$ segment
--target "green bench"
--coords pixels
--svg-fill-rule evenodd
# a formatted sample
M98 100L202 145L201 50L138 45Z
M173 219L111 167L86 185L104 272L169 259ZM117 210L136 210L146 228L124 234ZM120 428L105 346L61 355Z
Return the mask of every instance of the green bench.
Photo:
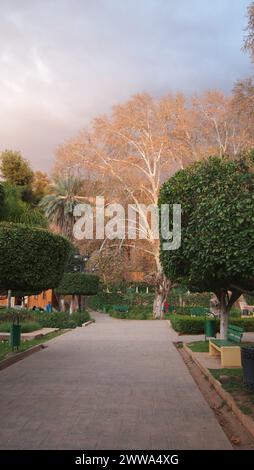
M114 311L120 312L123 313L128 313L128 306L126 305L113 305L112 307Z
M227 340L213 339L209 339L209 354L212 356L216 356L221 355L221 363L222 367L241 367L241 354L240 345L244 331L244 329L240 327L233 325L229 325L227 333Z

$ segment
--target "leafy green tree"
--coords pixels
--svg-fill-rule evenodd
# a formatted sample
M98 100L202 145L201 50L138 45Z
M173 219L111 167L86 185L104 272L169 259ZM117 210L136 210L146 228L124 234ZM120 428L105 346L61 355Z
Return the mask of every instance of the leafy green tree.
M161 245L160 257L165 274L172 280L187 285L189 289L202 292L211 291L215 293L220 303L221 317L220 327L221 339L226 338L229 313L232 306L242 293L254 291L254 233L253 228L254 216L253 212L254 194L254 174L246 159L234 161L212 157L207 160L198 163L178 172L161 187L159 204L169 204L180 203L182 207L182 241L181 246L178 250L172 251L163 250Z
M62 296L67 295L72 295L72 299L70 311L72 314L74 296L76 295L78 296L79 310L81 309L81 297L89 295L96 295L98 291L99 283L99 278L96 274L91 274L78 272L72 273L74 272L65 272L58 287L55 289L56 293L62 295Z
M25 186L30 186L32 182L33 178L33 172L28 161L23 158L20 152L16 151L9 150L5 150L5 151L1 153L1 162L0 169L3 177L6 182L12 185Z
M0 225L0 290L10 290L38 292L52 288L57 287L60 283L69 254L70 245L67 239L59 235L54 234L42 228L33 228L18 224L2 222Z
M39 208L35 207L31 207L27 202L23 201L22 196L22 188L18 186L13 186L9 184L5 183L0 187L2 188L4 197L1 204L0 213L0 221L6 221L20 223L30 226L37 226L47 228L48 224L47 220L42 212ZM1 191L0 194L1 197Z
M60 229L62 233L72 239L72 231L75 220L73 213L74 206L83 198L79 195L82 190L83 182L79 177L71 175L62 179L60 178L56 179L54 184L51 189L51 193L43 197L39 205L44 211L45 215L49 222L55 224Z

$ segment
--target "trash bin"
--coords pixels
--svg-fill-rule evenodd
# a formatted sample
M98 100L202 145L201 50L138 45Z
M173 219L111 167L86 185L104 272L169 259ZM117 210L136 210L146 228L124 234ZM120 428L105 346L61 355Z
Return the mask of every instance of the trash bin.
M244 384L248 390L254 392L254 346L242 346L241 349L241 358L243 370L243 374Z
M206 320L205 318L205 339L207 338L214 337L212 338L216 337L216 323L215 319L211 318L207 318Z
M20 345L21 331L21 325L13 323L14 324L11 324L9 341L9 345L13 348L11 349L14 350L14 348L18 349Z

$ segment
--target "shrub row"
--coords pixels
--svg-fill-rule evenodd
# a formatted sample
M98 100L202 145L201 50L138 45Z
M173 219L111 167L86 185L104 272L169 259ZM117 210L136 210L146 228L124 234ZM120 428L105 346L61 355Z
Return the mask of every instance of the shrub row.
M5 322L13 322L14 318L18 316L21 322L24 321L38 320L38 313L33 310L25 309L19 309L21 310L10 308L11 309L5 308L1 308L0 311L0 323Z
M110 316L115 317L113 318L129 319L144 320L148 319L152 319L152 310L150 306L132 306L134 307L130 307L129 311L125 313L123 312L119 312L115 311L110 308L109 309Z
M178 293L173 291L169 296L168 299L169 305L173 305L175 307L180 307L180 299L181 299L185 306L188 307L209 307L210 303L211 295L209 292L199 293L193 293L187 294L186 292L182 293Z
M37 330L41 329L41 325L39 322L35 322L29 321L31 322L22 322L21 325L21 332L24 333L32 332ZM8 322L4 323L0 323L0 332L10 332L10 329L12 322Z
M173 329L178 332L182 334L200 334L204 333L204 325L205 317L193 317L185 315L178 315L174 314L170 315L170 319ZM230 318L230 324L242 327L245 332L254 332L254 318ZM219 332L219 319L216 319L216 331Z
M175 315L170 315L170 318L171 324L174 330L182 334L200 334L204 333L204 327L205 317L193 317L185 315L179 315L173 314ZM216 322L216 328L218 332L219 330L219 320L215 320Z
M66 312L54 312L50 314L48 313L42 313L42 314L38 312L38 319L40 323L43 327L54 328L60 328L64 329L71 328L75 328L76 326L80 326L86 321L90 320L90 316L88 312L85 311L81 312L76 312L71 315Z
M0 323L6 323L12 322L18 315L21 323L32 321L39 323L41 327L58 328L74 328L89 320L90 320L90 314L86 311L72 313L71 317L68 312L58 312L48 313L22 309L23 310L9 309L0 309Z

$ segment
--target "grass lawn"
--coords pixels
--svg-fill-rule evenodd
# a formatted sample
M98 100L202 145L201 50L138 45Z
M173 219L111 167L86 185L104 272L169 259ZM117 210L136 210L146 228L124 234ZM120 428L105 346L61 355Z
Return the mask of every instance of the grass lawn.
M188 343L187 346L194 352L209 352L209 341L195 341L197 342Z
M38 322L22 322L20 323L21 327L21 333L26 333L38 330L42 328L41 324ZM11 322L2 322L4 323L0 323L0 332L10 332Z
M242 368L222 368L220 369L209 369L210 372L213 376L215 378L218 380L219 380L220 376L237 377L242 377L243 373L243 372Z
M254 393L249 391L244 387L243 378L243 368L223 368L221 369L209 369L210 373L220 382L225 390L232 395L241 411L245 414L250 416L254 420ZM228 379L225 381L226 376Z
M25 351L30 348L39 344L44 343L66 332L63 330L59 330L59 331L47 334L42 338L34 339L32 340L22 341L20 345L19 352ZM3 341L1 342L0 343L0 360L2 360L6 357L8 353L12 352L12 350L10 346L9 345L8 341Z

